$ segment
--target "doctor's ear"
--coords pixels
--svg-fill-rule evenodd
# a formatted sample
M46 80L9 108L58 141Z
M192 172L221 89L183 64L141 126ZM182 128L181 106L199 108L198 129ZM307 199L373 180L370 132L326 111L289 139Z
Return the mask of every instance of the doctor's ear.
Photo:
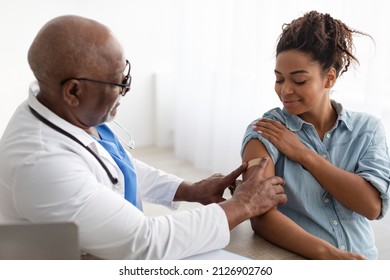
M81 92L80 84L79 81L75 80L68 80L62 87L62 95L64 100L67 104L71 106L75 106L79 105L80 101L79 100Z
M335 83L337 79L337 74L335 68L331 67L333 68L330 68L326 75L326 79L325 88L329 88L330 89Z

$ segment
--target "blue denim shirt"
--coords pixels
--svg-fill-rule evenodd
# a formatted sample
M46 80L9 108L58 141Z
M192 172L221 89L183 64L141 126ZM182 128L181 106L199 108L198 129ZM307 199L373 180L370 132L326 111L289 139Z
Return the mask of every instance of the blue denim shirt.
M288 199L287 204L277 208L307 231L329 242L335 246L349 251L359 253L370 259L377 259L378 255L373 232L369 221L363 216L347 208L338 201L319 184L315 178L298 163L290 160L281 153L275 146L252 129L252 123L248 126L243 140L242 151L249 140L257 138L264 144L274 163L276 175L284 178L286 182L285 189ZM382 211L379 218L383 217L389 206L389 182L390 160L383 126L377 118L367 114L344 110L341 105L332 100L333 107L337 110L338 118L333 128L325 134L324 139L320 139L313 125L304 121L296 115L289 115L285 109L276 108L265 113L263 117L278 121L297 134L301 141L308 147L340 168L357 174L371 183L380 193L382 201Z

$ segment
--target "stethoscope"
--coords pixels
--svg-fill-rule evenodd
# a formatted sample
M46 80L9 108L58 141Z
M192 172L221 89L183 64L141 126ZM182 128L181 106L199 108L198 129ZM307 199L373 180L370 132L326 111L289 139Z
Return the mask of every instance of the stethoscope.
M32 114L42 122L58 132L68 137L83 147L89 152L93 155L103 168L107 174L111 182L115 185L118 183L118 178L114 177L100 157L89 147L85 145L77 138L63 129L48 120L41 115L30 106L29 107L29 108ZM120 141L121 141L125 144L132 150L135 146L135 141L133 140L131 135L128 130L125 129L121 124L116 121L114 121L116 125L117 125L122 129L123 129L130 139L128 143L116 134L116 135Z
M132 149L136 148L135 147L135 142L132 137L131 133L122 125L117 121L115 120L111 121L116 124L119 128L123 130L129 138L129 141L126 141L120 136L114 132L117 138L124 144L129 148Z

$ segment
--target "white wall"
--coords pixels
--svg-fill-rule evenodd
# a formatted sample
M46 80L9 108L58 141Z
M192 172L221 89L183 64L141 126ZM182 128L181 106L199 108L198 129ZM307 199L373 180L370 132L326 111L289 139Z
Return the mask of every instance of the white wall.
M66 14L75 14L92 18L98 20L112 29L122 43L132 66L133 83L131 92L123 99L118 118L132 133L138 146L146 146L154 144L157 136L155 121L157 117L156 110L155 94L156 80L155 73L169 71L175 50L174 46L176 34L172 32L174 23L171 19L176 13L175 7L170 0L115 0L111 1L87 0L37 0L33 1L25 0L0 0L0 32L1 36L0 53L0 81L1 87L0 94L1 98L0 107L0 136L4 130L8 120L19 103L27 97L28 86L33 77L27 62L27 54L29 46L39 29L49 20L54 17ZM170 98L160 97L158 103L163 108L171 107ZM160 80L159 87L164 87L164 82ZM166 127L167 120L160 125ZM167 145L166 138L162 144Z
M374 41L364 36L354 36L356 55L360 61L360 66L355 68L351 67L338 81L333 89L332 98L340 102L348 109L368 112L381 118L390 137L390 93L386 83L390 76L388 64L390 60L390 21L383 20L389 16L384 0L367 1L361 0L298 0L294 1L282 0L263 1L251 0L227 0L193 1L180 1L179 51L176 64L179 70L172 79L176 79L174 145L176 155L193 163L199 168L224 173L229 172L241 162L240 152L242 139L246 126L254 119L262 116L266 110L282 106L274 91L274 81L275 45L283 25L311 10L318 10L344 22L351 27L368 33L373 36Z
M197 166L211 171L228 172L240 162L239 152L242 134L247 124L266 110L279 104L273 91L273 52L276 40L283 24L311 9L327 12L355 27L366 31L373 36L377 45L375 51L369 40L363 41L367 48L358 48L361 66L357 72L352 71L339 81L335 98L346 103L348 108L368 111L384 119L386 128L390 126L390 95L386 83L389 75L390 47L389 22L387 19L386 0L365 1L347 0L299 0L295 1L281 0L265 1L249 0L36 0L0 0L0 82L1 86L0 119L0 136L15 107L27 97L28 84L33 78L27 63L27 52L32 40L43 24L53 17L65 14L75 14L93 18L109 26L121 41L132 64L132 91L123 99L118 118L132 133L138 147L151 145L168 146L174 143L177 156L195 162Z

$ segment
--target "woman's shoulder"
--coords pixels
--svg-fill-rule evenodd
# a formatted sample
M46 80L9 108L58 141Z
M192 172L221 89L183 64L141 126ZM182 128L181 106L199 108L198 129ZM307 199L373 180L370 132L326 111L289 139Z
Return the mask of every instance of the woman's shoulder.
M347 110L347 108L344 112L347 121L348 120L354 126L365 126L369 125L370 126L375 125L379 125L382 123L381 122L380 118L370 113L361 111Z
M274 120L281 121L286 118L283 115L283 110L277 107L274 108L269 110L264 113L263 114L263 115L258 118L254 119L249 123L248 128L250 127L261 118L265 118Z
M343 107L343 105L333 100L332 99L332 104L333 106L336 110L338 114L340 119L345 122L350 129L354 128L363 127L376 127L379 125L381 125L381 121L379 117L377 117L370 113L362 111L347 109Z
M286 118L284 110L278 107L274 107L276 108L271 109L263 114L262 118L268 118L276 120L282 120Z
M276 107L268 111L263 114L263 118L271 119L272 120L277 121L285 125L288 121L288 119L291 119L291 115L288 114L285 110L278 107Z

